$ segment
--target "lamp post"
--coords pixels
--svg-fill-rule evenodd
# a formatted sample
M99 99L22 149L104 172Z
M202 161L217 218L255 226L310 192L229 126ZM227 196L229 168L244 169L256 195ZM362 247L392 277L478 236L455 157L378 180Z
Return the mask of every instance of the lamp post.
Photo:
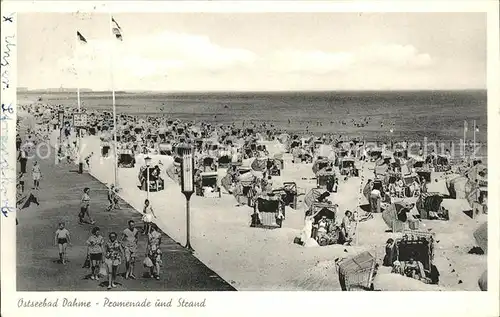
M151 158L148 156L146 156L144 160L145 160L146 165L147 169L147 188L146 186L147 194L147 198L149 201L150 184L150 168Z
M58 111L59 129L59 147L61 150L62 146L63 138L64 120L64 110L60 110Z
M194 172L193 174L194 163L193 150L191 146L187 144L184 144L178 147L179 154L182 159L181 164L181 192L185 195L186 199L186 244L185 248L190 251L194 251L190 243L190 199L194 191Z

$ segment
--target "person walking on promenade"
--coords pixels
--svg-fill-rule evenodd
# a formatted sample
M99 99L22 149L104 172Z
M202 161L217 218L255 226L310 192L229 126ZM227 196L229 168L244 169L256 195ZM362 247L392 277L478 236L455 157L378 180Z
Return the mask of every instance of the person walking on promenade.
M70 234L68 230L65 228L65 224L64 222L60 222L59 224L59 228L56 230L55 235L55 245L58 246L59 250L59 258L62 264L65 264L67 259L66 254L67 245L71 242L70 238Z
M107 208L106 211L110 211L116 209L120 209L119 204L118 206L117 189L113 184L111 184L108 191L108 200L110 204Z
M24 173L21 172L18 176L17 178L18 182L18 186L21 194L23 194L25 189L25 178Z
M121 259L123 254L123 248L121 244L117 240L117 233L111 232L109 235L109 241L105 245L105 263L107 268L108 280L108 284L107 289L116 288L116 283L115 285L117 275L118 267L121 263Z
M81 209L79 215L79 223L82 224L84 223L84 218L86 214L91 224L95 224L95 222L91 217L89 212L90 198L89 194L90 190L87 186L86 188L84 188L83 194L81 200Z
M86 156L84 160L86 164L88 172L89 170L90 172L90 161L93 155L93 152L92 152L87 156Z
M91 263L91 274L90 279L95 280L99 280L99 272L101 264L103 257L103 251L105 242L104 239L100 233L99 227L94 227L91 232L90 236L86 242L88 248L88 252Z
M18 159L20 163L20 169L22 174L26 173L26 167L28 159L28 154L26 150L26 145L22 145L19 153Z
M126 270L125 277L126 279L130 278L135 279L134 271L135 265L138 237L139 231L135 227L135 222L132 220L128 220L128 228L124 229L121 241L123 245L126 264Z
M21 137L19 133L17 133L16 138L16 149L17 151L21 150L22 141Z
M160 247L161 241L161 234L158 229L157 225L153 223L151 226L151 231L148 235L148 242L146 256L144 263L146 267L150 269L150 277L159 280L160 278L160 269L162 262L161 256L162 254Z
M151 218L155 217L156 219L156 215L155 215L152 207L149 200L147 199L146 198L145 203L143 210L143 214L144 214L142 219L144 223L143 234L144 234L148 235L150 232L151 226L153 219Z
M33 188L33 189L38 190L39 188L40 180L42 175L41 174L40 166L37 161L34 161L32 169Z

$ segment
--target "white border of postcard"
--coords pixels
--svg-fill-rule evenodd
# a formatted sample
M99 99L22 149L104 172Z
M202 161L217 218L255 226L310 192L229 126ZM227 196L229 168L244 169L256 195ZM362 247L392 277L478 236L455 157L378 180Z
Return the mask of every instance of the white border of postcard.
M499 292L498 248L499 238L499 195L499 165L489 163L489 190L493 193L489 200L489 210L493 211L488 215L490 252L488 256L489 292L356 292L226 292L112 292L16 292L16 238L15 217L1 217L1 304L2 316L31 316L35 314L85 316L102 313L125 316L156 313L172 316L214 316L234 314L238 316L301 314L314 316L319 313L350 316L363 315L443 316L499 316ZM12 16L13 23L1 21L2 57L6 50L6 38L10 39L11 60L9 65L2 68L2 82L5 69L11 86L1 92L2 103L16 103L16 57L17 49L15 45L17 12L58 12L93 11L106 13L113 12L209 12L392 12L487 12L488 54L488 123L489 157L498 157L500 147L494 146L500 134L499 97L499 5L497 1L391 1L341 2L277 1L273 2L257 1L202 1L198 2L176 1L110 1L106 2L82 1L2 1L2 16ZM125 300L164 299L184 297L193 300L207 299L205 308L118 308L62 308L58 309L44 308L16 308L20 297L27 299L77 298L95 303L107 298ZM8 185L6 193L1 193L3 202L15 202L15 120L1 122L2 136L9 140L9 146L3 150L2 159L6 157L14 169L4 169L1 181ZM11 115L15 118L15 107Z

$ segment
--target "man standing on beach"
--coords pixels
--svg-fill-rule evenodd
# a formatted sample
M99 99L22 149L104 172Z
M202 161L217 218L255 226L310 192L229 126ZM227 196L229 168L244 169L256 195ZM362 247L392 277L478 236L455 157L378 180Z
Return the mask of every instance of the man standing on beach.
M124 229L121 241L123 245L124 249L126 264L126 270L125 279L131 278L135 280L134 270L137 250L137 246L138 238L139 231L135 227L135 223L133 220L129 220L128 224L128 228Z

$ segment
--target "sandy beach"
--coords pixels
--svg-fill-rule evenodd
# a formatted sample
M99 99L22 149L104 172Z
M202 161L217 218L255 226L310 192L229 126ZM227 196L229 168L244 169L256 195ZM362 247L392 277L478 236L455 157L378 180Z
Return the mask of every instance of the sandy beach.
M304 223L305 206L300 202L297 210L287 207L283 229L267 230L248 227L252 209L247 206L236 207L236 202L233 196L223 192L221 199L213 199L194 196L191 203L192 241L196 257L239 290L340 290L335 264L336 260L367 250L374 252L380 260L383 256L383 247L385 240L398 235L389 232L379 213L374 218L359 224L358 244L354 246L333 245L321 247L305 248L293 243L294 237L299 236ZM435 260L441 274L439 287L451 290L478 290L477 279L486 267L486 257L467 253L475 244L473 233L486 216L482 215L473 219L458 211L453 211L449 221L422 221L422 228L436 232ZM164 191L150 193L150 199L158 214L158 225L176 241L182 244L185 240L185 201L177 183L167 177ZM139 167L144 165L144 155L137 155L135 168L119 169L118 185L122 190L119 195L137 210L141 210L146 193L137 188L137 176ZM354 194L360 191L362 179L372 178L374 163L363 163L360 177L340 182L338 192L333 194L332 201L338 204L341 210L356 209L358 196ZM284 155L285 166L280 177L275 177L275 182L296 181L299 191L306 192L315 186L315 181L306 179L313 178L312 164L292 164L290 156ZM112 154L107 158L92 156L90 173L104 184L113 183L113 168L114 160ZM83 156L101 151L99 136L84 137ZM447 190L443 173L437 173L431 177L440 181L432 184L434 190ZM153 163L161 160L166 169L174 162L171 156L153 155ZM51 143L55 144L58 135L57 131L51 134ZM224 175L225 169L219 169L219 174ZM362 203L367 203L364 197Z

